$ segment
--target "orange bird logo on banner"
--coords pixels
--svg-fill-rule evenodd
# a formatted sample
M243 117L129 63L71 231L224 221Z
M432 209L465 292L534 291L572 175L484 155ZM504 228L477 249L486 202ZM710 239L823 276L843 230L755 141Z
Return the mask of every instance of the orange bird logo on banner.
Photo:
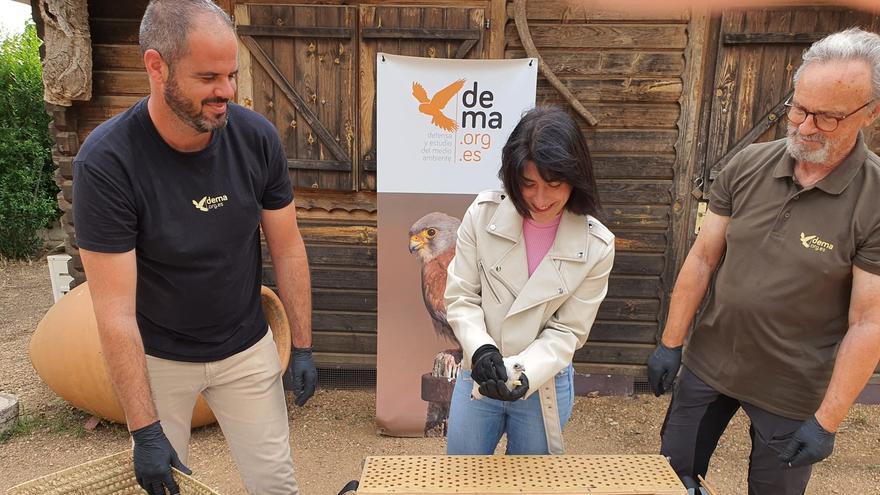
M428 115L432 117L431 123L444 130L450 132L456 131L459 127L455 120L451 119L442 113L442 111L451 99L461 90L465 83L465 79L459 79L436 93L432 98L428 98L428 94L422 85L417 82L413 82L412 89L412 94L420 104L418 108L421 113Z

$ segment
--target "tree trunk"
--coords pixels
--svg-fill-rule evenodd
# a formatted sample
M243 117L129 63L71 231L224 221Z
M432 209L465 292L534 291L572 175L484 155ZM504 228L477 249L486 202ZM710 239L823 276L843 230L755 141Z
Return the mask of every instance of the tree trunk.
M46 102L57 105L70 106L73 100L90 100L92 92L92 58L87 6L87 0L39 0L39 7L44 26L44 37L45 55L43 63L44 98Z

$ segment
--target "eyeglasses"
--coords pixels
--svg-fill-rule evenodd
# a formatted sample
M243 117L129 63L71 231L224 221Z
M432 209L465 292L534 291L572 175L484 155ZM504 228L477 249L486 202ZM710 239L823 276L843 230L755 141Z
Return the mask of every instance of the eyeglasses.
M801 106L793 104L790 97L784 104L787 108L787 117L790 122L796 125L800 125L812 114L815 126L820 130L826 132L832 132L838 128L840 122L863 109L875 101L875 99L870 100L855 110L841 117L835 117L823 113L809 112Z

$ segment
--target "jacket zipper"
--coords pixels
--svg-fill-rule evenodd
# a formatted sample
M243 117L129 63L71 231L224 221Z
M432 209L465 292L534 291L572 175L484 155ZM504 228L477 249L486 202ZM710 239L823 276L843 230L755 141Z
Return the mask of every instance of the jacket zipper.
M486 285L496 301L496 303L501 303L500 298L495 290L489 282L489 278L488 274L483 265L481 259L478 263L481 271L486 281Z

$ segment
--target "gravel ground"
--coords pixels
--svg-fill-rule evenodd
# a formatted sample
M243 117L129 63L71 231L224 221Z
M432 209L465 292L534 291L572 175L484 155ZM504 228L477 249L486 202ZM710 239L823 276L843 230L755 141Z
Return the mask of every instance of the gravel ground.
M16 434L0 443L0 493L21 482L128 448L130 439L123 427L103 422L91 433L82 427L89 416L68 406L41 382L26 357L29 338L43 314L53 304L45 260L28 263L0 261L0 391L18 396L22 406L24 419ZM305 408L290 407L291 440L299 483L305 494L334 494L349 480L358 478L363 458L368 455L399 455L444 454L444 439L378 437L374 430L375 394L371 391L320 390ZM669 399L637 396L621 397L577 398L572 419L565 431L567 454L615 454L658 453L659 429ZM807 493L813 495L843 494L880 495L880 406L856 405L841 429L833 456L816 467ZM211 425L194 431L190 456L194 476L226 495L245 493L219 428ZM745 482L749 444L747 420L739 413L725 434L710 467L709 480L721 495L746 494Z

